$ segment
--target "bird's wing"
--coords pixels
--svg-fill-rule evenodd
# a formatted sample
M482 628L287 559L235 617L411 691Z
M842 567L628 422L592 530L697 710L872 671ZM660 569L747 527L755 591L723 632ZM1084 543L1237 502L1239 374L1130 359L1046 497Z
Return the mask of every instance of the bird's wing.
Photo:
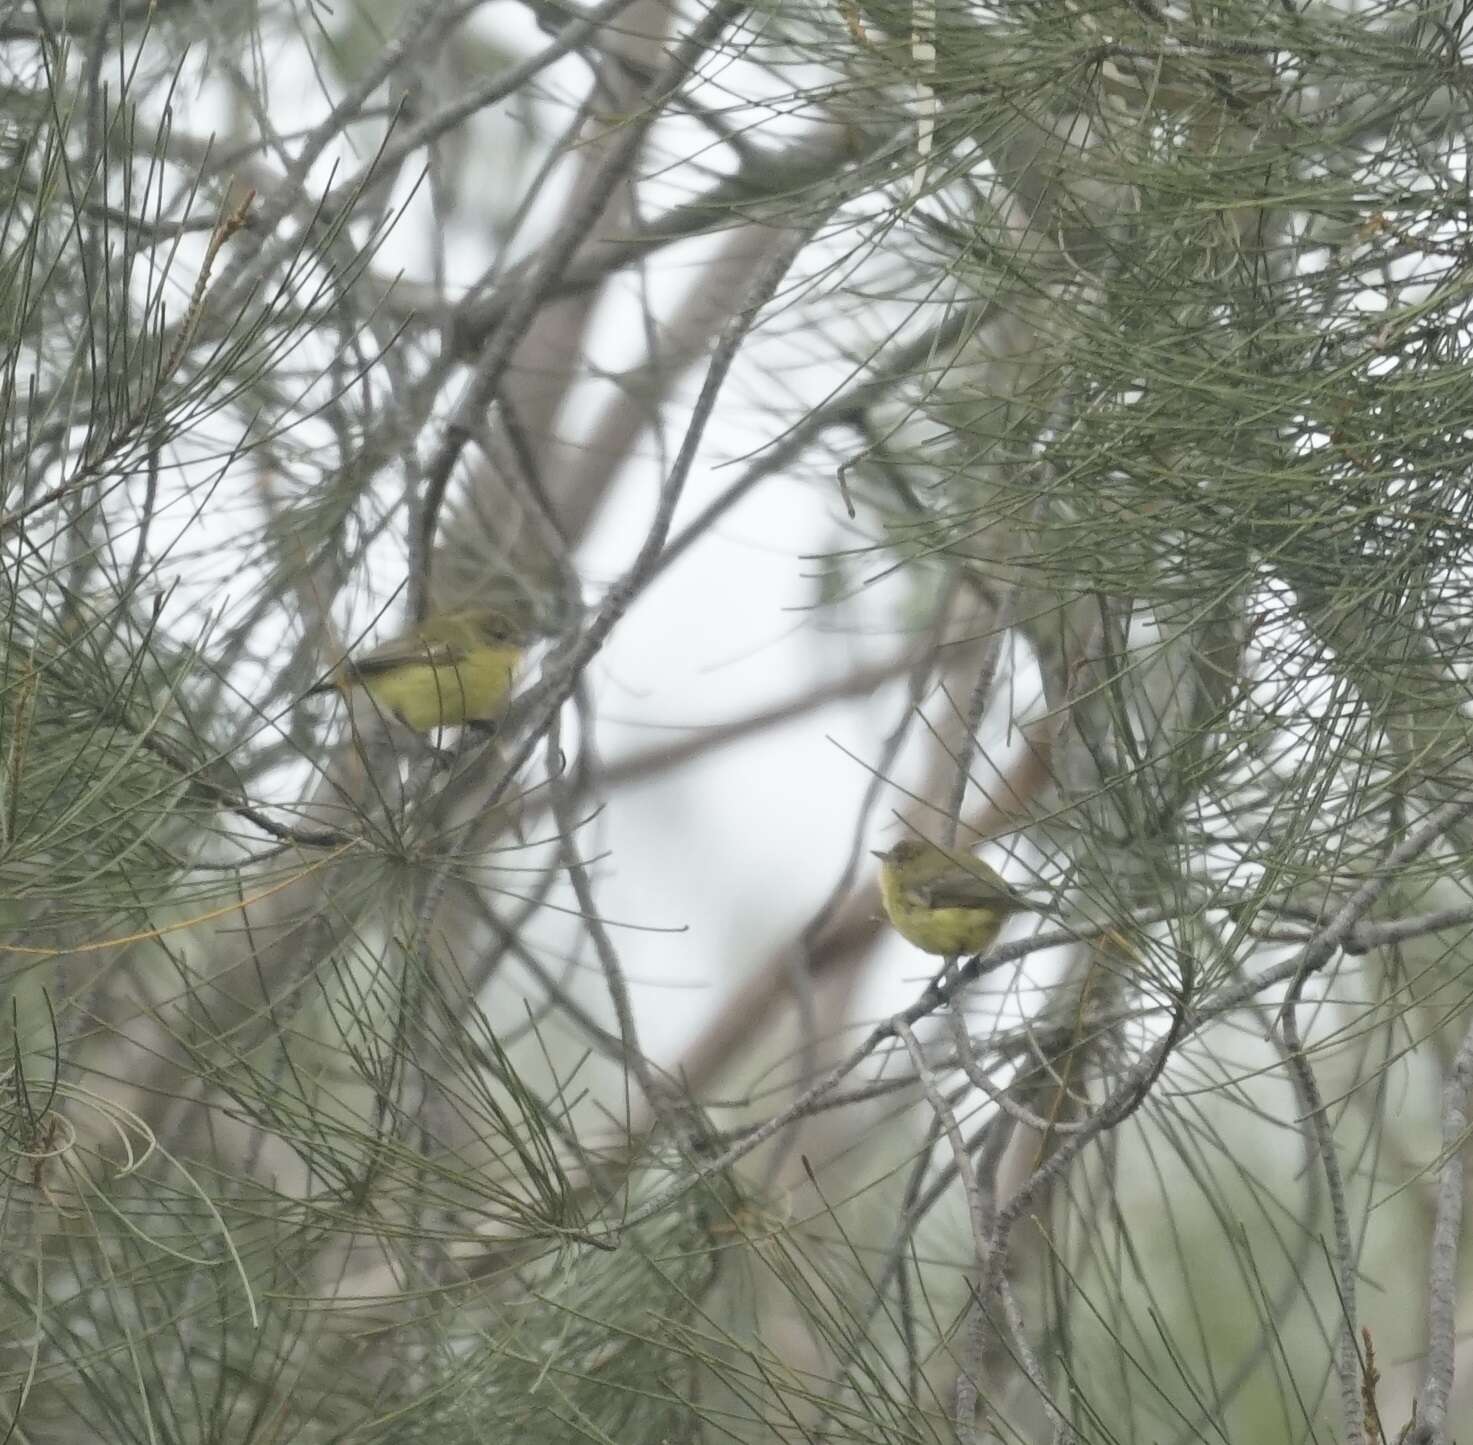
M940 908L1026 907L1021 897L1010 888L977 876L962 868L957 867L915 886L914 891L927 906Z
M422 664L434 667L458 665L466 656L469 648L462 642L431 641L415 638L406 638L389 642L360 657L351 658L347 665L350 674L358 677L377 676L406 665Z

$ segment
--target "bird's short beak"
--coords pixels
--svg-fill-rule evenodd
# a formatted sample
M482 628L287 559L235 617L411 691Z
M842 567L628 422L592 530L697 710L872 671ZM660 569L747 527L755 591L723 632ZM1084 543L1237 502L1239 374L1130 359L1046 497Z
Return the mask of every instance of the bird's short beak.
M872 856L884 860L887 858L887 853L879 850L870 850Z

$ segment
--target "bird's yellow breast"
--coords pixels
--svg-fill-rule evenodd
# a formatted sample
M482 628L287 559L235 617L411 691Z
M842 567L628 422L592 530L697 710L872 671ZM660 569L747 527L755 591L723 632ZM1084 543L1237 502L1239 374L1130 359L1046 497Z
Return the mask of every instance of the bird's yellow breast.
M416 731L427 732L439 726L457 726L468 721L487 721L499 718L513 682L519 651L514 647L481 645L473 648L454 661L439 663L406 661L380 673L359 675L356 680L380 707Z
M885 911L895 929L914 946L926 952L939 955L972 955L984 952L992 945L1001 929L1003 915L1001 910L989 907L967 908L934 908L911 892L886 867L881 874L881 896Z

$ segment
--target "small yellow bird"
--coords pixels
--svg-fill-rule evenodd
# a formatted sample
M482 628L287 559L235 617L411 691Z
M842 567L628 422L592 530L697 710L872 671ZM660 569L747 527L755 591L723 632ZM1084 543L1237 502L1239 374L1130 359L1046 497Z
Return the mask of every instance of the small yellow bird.
M363 654L343 660L323 682L307 690L306 696L361 687L377 707L415 731L428 732L438 727L493 722L503 713L526 640L525 633L503 614L488 610L468 610L434 615L404 634Z
M898 842L886 851L873 853L882 863L880 878L881 899L888 918L901 935L919 949L935 955L970 956L983 953L993 945L1007 917L1016 912L1048 912L1048 906L1019 894L990 865L963 849L946 849L928 841L912 838Z

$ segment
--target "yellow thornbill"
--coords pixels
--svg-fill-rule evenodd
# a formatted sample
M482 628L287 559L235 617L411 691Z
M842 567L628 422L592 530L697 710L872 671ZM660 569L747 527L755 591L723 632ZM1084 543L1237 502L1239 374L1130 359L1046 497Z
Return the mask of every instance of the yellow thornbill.
M415 731L428 732L438 727L493 722L504 712L526 640L525 634L503 614L487 610L470 610L433 615L402 636L341 662L325 681L307 690L306 696L337 690L361 688L378 708Z
M1016 912L1048 912L1047 905L1031 900L1014 890L993 868L964 849L948 849L914 837L897 843L886 851L873 854L881 860L880 887L884 910L896 930L917 948L934 955L969 956L983 953L993 945L1007 917Z

